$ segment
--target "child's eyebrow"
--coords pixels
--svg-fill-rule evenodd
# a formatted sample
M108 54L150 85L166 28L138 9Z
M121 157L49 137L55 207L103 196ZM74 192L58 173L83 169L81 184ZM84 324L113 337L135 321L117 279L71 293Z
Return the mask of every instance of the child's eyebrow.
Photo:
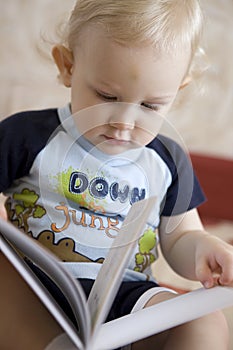
M174 98L175 94L163 94L165 95L152 96L148 96L147 100L150 101L155 101L155 102L159 101L163 101L170 100Z
M98 84L105 86L107 88L111 88L113 83L111 82L106 81L101 79L98 79Z

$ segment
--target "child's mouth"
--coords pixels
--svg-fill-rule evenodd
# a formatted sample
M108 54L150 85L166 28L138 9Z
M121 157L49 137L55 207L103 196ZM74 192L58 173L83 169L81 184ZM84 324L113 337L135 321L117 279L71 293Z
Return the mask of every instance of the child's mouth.
M130 141L131 140L120 139L112 137L110 137L106 135L104 135L105 140L110 143L112 144L119 145L124 145L129 143Z

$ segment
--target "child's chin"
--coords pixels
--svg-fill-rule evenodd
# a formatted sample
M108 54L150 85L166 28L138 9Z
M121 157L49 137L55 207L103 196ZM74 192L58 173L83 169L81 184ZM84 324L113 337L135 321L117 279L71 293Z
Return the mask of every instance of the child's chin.
M127 144L122 145L106 144L102 145L98 147L100 151L109 155L115 155L123 153L129 151L133 149L141 147L139 145L135 145L131 143L129 143Z

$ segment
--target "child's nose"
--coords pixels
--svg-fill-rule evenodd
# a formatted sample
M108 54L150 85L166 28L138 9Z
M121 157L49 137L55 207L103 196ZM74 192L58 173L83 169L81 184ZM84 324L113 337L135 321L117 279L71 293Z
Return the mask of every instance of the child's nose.
M134 129L134 123L122 122L118 122L110 121L109 125L111 125L111 126L120 130L130 130Z
M122 107L117 109L111 116L109 120L109 125L116 128L120 130L130 130L134 129L135 125L135 112L133 106L120 106Z

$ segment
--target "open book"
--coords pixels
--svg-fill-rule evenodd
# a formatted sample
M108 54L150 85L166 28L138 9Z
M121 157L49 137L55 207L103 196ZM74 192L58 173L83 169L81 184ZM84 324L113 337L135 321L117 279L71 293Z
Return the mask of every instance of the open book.
M64 330L79 350L100 350L115 349L177 325L199 317L210 312L233 305L233 288L225 287L217 287L207 290L201 289L185 294L173 299L106 323L103 323L108 313L119 288L130 257L140 235L146 223L155 199L151 198L133 204L101 268L87 301L80 284L66 269L58 259L30 237L24 234L11 224L0 219L0 248L3 253L30 286ZM19 250L50 277L62 291L68 300L77 321L78 328L75 327L31 270L19 254ZM111 265L111 269L107 268Z

